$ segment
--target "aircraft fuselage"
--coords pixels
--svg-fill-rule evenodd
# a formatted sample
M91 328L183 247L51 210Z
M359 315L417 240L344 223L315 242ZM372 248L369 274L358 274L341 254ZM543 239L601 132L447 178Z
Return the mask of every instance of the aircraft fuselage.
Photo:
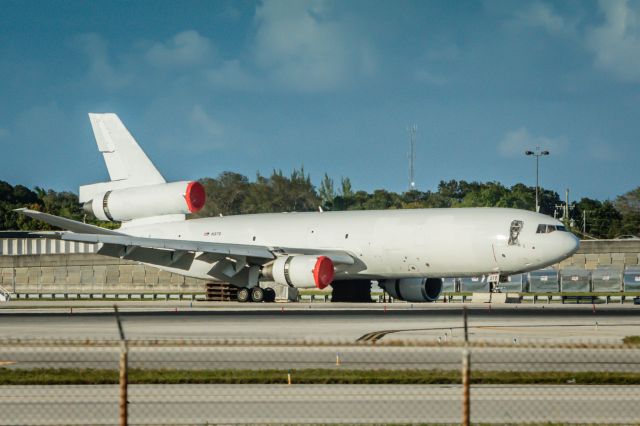
M121 232L135 236L264 246L278 248L305 248L319 250L337 250L350 253L356 260L353 265L341 265L336 268L335 280L363 278L380 279L389 278L471 276L494 273L509 274L530 271L551 265L569 256L577 250L580 241L572 234L565 231L539 233L539 225L562 226L560 222L545 215L523 210L496 208L454 208L450 209L430 209L259 214L207 218L122 228ZM211 263L195 260L189 271L175 271L193 277L207 279Z

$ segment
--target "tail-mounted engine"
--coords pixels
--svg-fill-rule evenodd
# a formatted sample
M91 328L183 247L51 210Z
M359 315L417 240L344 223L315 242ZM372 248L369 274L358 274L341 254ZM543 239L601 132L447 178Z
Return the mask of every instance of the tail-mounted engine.
M204 187L197 181L183 181L179 182L168 183L112 190L98 195L83 204L85 212L93 214L98 220L113 221L125 221L149 217L176 214L185 214L198 212L204 205L206 197Z
M262 274L266 279L272 280L278 284L291 286L299 288L314 288L323 289L332 283L334 276L334 265L331 259L325 256L301 255L293 255L291 256L281 256L277 258L271 263L263 267Z
M379 283L380 287L385 289L390 296L396 299L412 302L433 302L437 300L442 290L443 283L441 278L407 278L403 279L395 279L384 280Z

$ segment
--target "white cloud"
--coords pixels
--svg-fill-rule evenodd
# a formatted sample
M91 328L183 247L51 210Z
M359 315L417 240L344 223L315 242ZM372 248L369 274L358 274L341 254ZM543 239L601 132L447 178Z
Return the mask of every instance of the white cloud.
M258 26L254 49L254 58L258 66L267 72L272 82L284 87L310 92L336 88L375 69L375 56L371 48L352 31L350 26L334 17L326 2L298 1L266 1L257 8L255 18Z
M541 28L553 35L558 35L564 33L572 33L574 30L574 25L566 21L563 17L556 13L550 5L540 2L533 2L523 9L516 11L513 19L508 24L518 27L522 27Z
M186 68L200 65L206 63L215 57L215 49L214 45L208 38L204 37L194 30L189 30L178 33L165 43L158 42L152 45L144 55L151 64L162 67L182 67Z
M109 57L108 50L108 43L103 37L97 34L92 33L79 36L76 40L77 44L89 60L89 76L92 81L108 89L119 89L128 85L132 80L132 76L113 66Z
M505 157L515 157L523 154L527 150L532 150L539 146L541 150L547 150L554 154L562 154L568 149L569 143L567 139L563 137L552 138L541 136L533 136L524 126L522 128L508 132L501 141L498 149L500 154Z
M604 16L603 25L587 30L586 39L586 46L595 54L595 62L597 66L624 81L640 82L640 3L620 0L599 1L599 7Z
M209 88L233 90L290 90L302 92L318 92L342 88L375 73L377 66L376 50L352 21L333 11L329 2L305 0L266 0L256 6L254 19L255 34L244 47L223 58L218 52L214 41L193 30L182 31L163 41L138 41L131 43L133 47L120 52L115 62L110 56L107 41L97 33L80 36L78 44L89 60L90 81L108 89L118 89L132 85L134 78L140 86L151 80L160 85L172 72L181 71L180 78L165 83L195 84L204 82Z
M197 137L202 139L209 146L218 147L222 145L221 137L223 136L224 132L222 125L219 123L212 117L199 105L195 105L192 109L189 116L189 123Z
M256 78L243 68L239 60L231 60L229 61L224 61L220 66L209 69L205 72L206 77L211 85L216 88L223 88L237 90L251 90L260 86Z

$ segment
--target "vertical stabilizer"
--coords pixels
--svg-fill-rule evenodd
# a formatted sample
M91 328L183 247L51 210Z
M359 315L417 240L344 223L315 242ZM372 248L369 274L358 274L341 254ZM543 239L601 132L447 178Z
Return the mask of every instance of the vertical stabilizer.
M165 180L141 148L116 114L112 113L104 113L100 114L90 113L89 116L91 124L99 150L103 155L111 181L97 184L80 186L80 202L88 201L97 193L109 190L135 187L165 183Z

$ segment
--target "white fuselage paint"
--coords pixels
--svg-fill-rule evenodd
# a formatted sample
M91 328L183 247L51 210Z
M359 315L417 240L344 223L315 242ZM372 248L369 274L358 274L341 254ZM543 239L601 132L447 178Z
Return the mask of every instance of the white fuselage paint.
M335 280L366 278L377 279L415 277L452 277L475 276L492 273L511 274L538 269L554 264L571 255L578 249L579 241L572 233L560 231L542 234L535 233L539 224L562 225L559 221L544 215L524 210L493 208L453 208L449 209L431 209L261 214L194 219L178 222L126 227L121 231L134 236L256 245L274 247L338 250L349 252L357 260L353 266L337 266ZM196 260L189 271L174 271L184 275L206 279L212 264ZM508 244L511 223L515 220L523 221L523 226L516 244Z

